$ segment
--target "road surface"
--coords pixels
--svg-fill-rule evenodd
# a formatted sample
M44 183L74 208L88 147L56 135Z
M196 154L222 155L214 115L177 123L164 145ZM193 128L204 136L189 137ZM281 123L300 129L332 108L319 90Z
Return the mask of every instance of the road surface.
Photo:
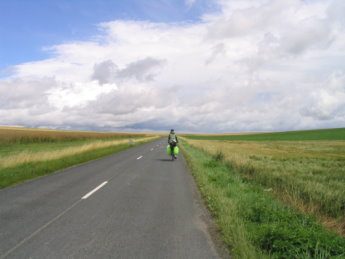
M196 258L220 258L218 250L211 237L204 219L205 213L202 202L198 199L192 178L186 169L186 165L182 155L173 163L165 153L166 139L161 139L110 156L74 167L12 187L0 190L0 258Z

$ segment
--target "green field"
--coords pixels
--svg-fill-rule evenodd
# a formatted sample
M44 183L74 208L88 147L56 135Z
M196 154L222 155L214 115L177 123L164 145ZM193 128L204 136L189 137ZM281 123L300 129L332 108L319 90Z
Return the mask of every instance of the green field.
M223 162L224 157L219 153L213 156L202 150L184 142L183 149L189 165L201 192L220 229L223 240L230 248L232 258L293 258L298 259L305 258L345 258L345 239L325 229L316 221L315 217L301 214L286 206L270 194L270 190L255 181L251 181L243 177L241 171Z
M281 141L288 140L293 141L316 140L345 140L345 128L339 128L335 129L310 130L302 131L281 132L267 133L248 134L238 135L233 135L229 134L219 135L186 135L184 136L191 139L210 140L221 140L254 141Z
M218 222L224 239L229 246L235 258L345 258L345 129L318 130L276 133L233 135L229 134L219 135L187 135L182 138L184 150L194 175L208 205Z

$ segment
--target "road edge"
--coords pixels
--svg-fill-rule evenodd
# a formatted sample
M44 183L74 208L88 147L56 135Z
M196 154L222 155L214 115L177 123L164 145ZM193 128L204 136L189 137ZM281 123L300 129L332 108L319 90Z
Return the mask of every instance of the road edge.
M211 247L214 251L220 258L227 259L231 258L230 250L221 238L220 229L216 223L212 214L207 208L206 204L202 196L198 186L192 173L188 160L184 154L184 150L182 150L183 164L186 170L188 176L187 177L192 187L194 201L196 206L200 213L199 218L203 224L206 228L204 232L207 236L208 241Z

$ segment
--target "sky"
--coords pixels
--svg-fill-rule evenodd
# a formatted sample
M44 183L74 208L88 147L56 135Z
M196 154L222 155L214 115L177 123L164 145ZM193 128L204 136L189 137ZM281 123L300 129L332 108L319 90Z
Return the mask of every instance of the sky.
M12 125L61 129L107 131L169 131L172 127L177 132L200 132L211 133L277 131L345 127L345 15L345 1L337 0L130 0L123 1L117 0L0 0L0 125Z

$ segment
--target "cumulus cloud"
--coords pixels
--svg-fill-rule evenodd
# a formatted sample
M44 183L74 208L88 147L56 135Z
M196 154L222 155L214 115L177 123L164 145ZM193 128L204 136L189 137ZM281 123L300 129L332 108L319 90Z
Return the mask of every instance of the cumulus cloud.
M94 71L92 77L92 79L97 80L101 85L113 82L115 81L118 68L111 60L107 60L100 63L94 65Z
M334 118L345 118L345 74L342 72L335 72L324 82L321 83L320 87L311 92L309 96L310 96L309 103L303 106L300 111L302 115L309 117L315 120L331 120Z
M47 105L47 92L52 88L56 87L56 81L52 78L43 78L36 80L22 78L8 79L2 80L0 84L0 105L1 109L5 110L14 109L33 107L41 107ZM44 112L44 110L41 111Z
M159 69L164 63L164 61L151 58L146 58L141 60L136 61L129 64L123 69L119 69L117 65L111 60L107 60L95 65L93 74L91 79L97 80L101 84L113 83L120 82L124 80L136 79L138 81L153 81L155 76L155 71Z
M163 130L173 128L180 131L217 132L284 130L336 127L345 126L345 37L343 12L345 3L339 0L315 1L287 0L278 1L260 0L256 1L246 0L233 1L218 0L220 11L216 13L205 13L201 22L168 24L143 21L115 21L99 24L100 32L94 41L70 43L52 46L49 50L55 53L51 59L16 65L13 76L0 80L0 110L1 124L29 125L79 129L130 130ZM194 0L185 2L192 5Z

